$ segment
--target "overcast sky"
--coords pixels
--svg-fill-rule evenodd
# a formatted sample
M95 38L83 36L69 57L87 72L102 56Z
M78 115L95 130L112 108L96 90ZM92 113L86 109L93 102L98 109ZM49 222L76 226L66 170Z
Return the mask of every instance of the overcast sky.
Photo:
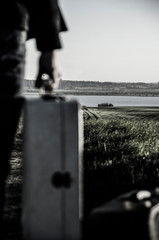
M159 0L60 0L60 5L70 31L60 34L63 47L59 54L63 75L63 79L72 80L104 81L127 82L159 82ZM37 71L37 58L40 52L37 52L34 40L29 40L26 45L27 49L26 67L25 74L25 79L35 79Z

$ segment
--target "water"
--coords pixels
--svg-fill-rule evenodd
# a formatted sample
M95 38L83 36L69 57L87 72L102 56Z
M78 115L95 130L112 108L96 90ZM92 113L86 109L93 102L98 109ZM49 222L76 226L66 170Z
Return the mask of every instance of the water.
M134 96L105 96L81 95L67 95L65 96L69 99L74 99L78 101L83 107L83 105L89 107L96 107L99 105L97 104L106 103L110 103L114 105L115 106L137 106L158 107L159 105L159 97L152 97ZM39 97L39 94L26 94L27 99L28 98L32 97L35 98Z
M96 107L99 105L97 104L106 103L111 103L115 106L140 106L155 107L159 106L159 97L151 97L133 96L82 96L68 95L67 97L70 99L74 99L78 100L81 105L84 105L88 107Z

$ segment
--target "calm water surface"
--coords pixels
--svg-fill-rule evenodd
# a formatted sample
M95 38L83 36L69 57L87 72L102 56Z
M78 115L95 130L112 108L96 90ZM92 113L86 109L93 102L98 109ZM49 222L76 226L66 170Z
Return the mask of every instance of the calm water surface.
M81 105L84 105L90 107L97 107L98 104L105 103L111 103L115 106L153 106L159 106L159 97L150 97L126 96L82 96L68 95L69 100L70 99L74 99L78 100Z
M73 99L79 101L80 104L89 107L96 107L99 105L97 104L106 103L111 103L115 106L140 106L155 107L159 106L159 97L153 97L127 96L103 96L81 95L66 95L66 98L71 99L69 100ZM39 94L26 94L25 96L28 98L38 98L39 96Z

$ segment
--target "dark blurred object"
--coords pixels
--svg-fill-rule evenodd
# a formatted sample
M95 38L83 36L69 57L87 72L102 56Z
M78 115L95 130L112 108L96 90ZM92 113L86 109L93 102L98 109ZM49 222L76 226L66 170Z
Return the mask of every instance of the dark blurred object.
M88 217L85 221L85 225L84 230L85 239L89 239L111 240L119 239L126 240L159 240L159 227L158 223L159 219L159 192L157 188L153 191L143 190L134 190L122 195L121 195L105 204L94 209L92 211Z

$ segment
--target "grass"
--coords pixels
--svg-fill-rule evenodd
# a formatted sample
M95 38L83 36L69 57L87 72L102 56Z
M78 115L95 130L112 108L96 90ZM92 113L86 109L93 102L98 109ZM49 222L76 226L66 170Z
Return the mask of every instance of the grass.
M84 175L84 211L86 215L95 207L117 196L118 195L133 189L151 189L159 185L159 108L153 107L123 107L93 108L89 108L83 107L84 127L84 163L83 167ZM14 153L22 150L21 146L22 144L21 140L23 133L23 122L21 118L17 134L17 138L15 141L15 148Z
M135 108L131 109L117 108L113 108L106 110L101 110L93 108L94 109L89 110L89 119L88 116L88 110L84 111L84 115L85 123L84 121L85 160L85 168L102 168L109 165L115 165L121 163L127 163L131 164L135 161L149 162L150 161L154 163L158 160L159 154L159 120L159 110L150 108L150 109ZM91 153L94 156L90 157Z
M120 194L133 189L151 189L159 185L159 108L131 107L113 107L109 108L84 108L84 184L85 208L86 214L94 207Z

